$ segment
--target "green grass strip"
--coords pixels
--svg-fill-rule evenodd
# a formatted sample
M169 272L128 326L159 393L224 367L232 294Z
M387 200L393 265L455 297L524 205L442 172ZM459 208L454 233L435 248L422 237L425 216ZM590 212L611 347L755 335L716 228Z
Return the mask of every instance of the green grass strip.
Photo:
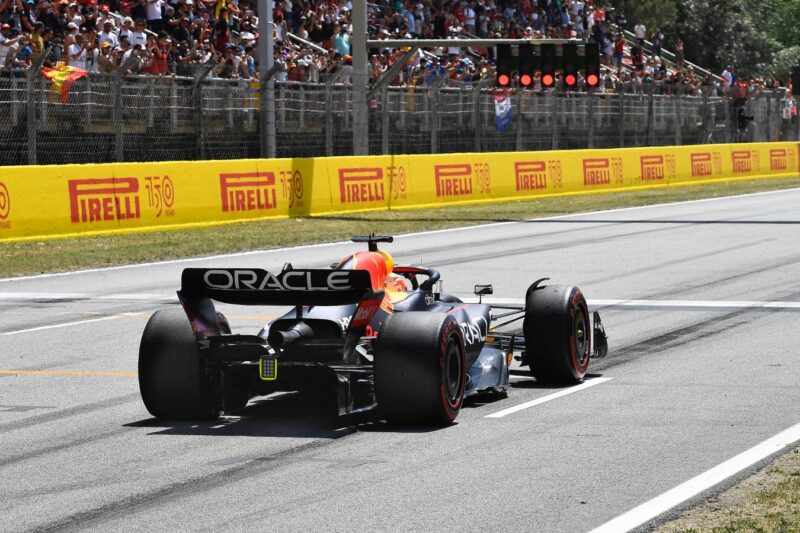
M800 187L800 178L792 179L760 180L712 185L678 187L613 194L571 196L525 201L413 210L373 212L346 215L248 222L206 228L138 234L113 235L0 244L0 277L61 271L262 249L347 239L354 235L372 233L397 235L411 232L505 221L511 221L589 211L638 206Z

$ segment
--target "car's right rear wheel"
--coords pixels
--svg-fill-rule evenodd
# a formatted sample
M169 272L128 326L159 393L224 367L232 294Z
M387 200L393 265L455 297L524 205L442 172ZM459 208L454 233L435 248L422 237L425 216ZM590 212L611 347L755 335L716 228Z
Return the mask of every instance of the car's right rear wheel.
M458 415L462 406L466 382L466 352L462 330L453 316L444 313L406 312L390 315L380 329L374 352L375 390L378 406L388 421L395 423L433 425L445 425L451 423Z
M181 308L160 309L150 317L142 336L139 354L139 382L141 395L146 408L156 418L174 420L209 420L219 417L222 402L211 383L205 361L200 357L196 340L189 321Z

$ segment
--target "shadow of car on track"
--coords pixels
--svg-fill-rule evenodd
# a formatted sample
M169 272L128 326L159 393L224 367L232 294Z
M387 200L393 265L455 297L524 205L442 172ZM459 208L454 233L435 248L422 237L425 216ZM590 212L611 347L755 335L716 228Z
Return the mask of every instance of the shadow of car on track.
M211 421L174 421L151 418L125 424L124 427L155 428L149 435L187 435L313 438L324 438L335 439L358 431L369 432L425 433L445 429L447 427L391 425L382 420L377 409L338 416L335 403L293 392L276 394L253 399L243 408Z

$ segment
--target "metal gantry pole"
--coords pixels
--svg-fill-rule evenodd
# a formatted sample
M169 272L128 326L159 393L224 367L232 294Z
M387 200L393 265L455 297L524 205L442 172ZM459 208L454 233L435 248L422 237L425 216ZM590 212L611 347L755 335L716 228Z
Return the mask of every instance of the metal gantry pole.
M273 0L258 0L259 18L258 26L260 38L258 40L259 78L261 80L259 124L260 138L260 153L262 158L276 158L276 150L275 107L274 81L269 73L273 66L274 58Z
M352 48L352 59L353 73L352 77L353 91L353 155L368 155L369 153L367 93L368 78L367 71L367 0L354 0L352 4L352 21L353 25Z

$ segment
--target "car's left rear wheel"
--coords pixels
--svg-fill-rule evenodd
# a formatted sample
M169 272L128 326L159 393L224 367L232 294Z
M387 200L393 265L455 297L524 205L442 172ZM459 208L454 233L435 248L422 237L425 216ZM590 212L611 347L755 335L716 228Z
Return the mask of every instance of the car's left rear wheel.
M462 330L454 317L445 313L405 312L390 315L381 327L375 347L374 362L375 390L378 406L388 421L395 423L437 425L448 425L458 416L463 402L466 383L466 352Z
M209 376L218 374L208 368L205 360L200 358L197 343L189 321L181 308L161 309L151 316L142 335L139 354L139 382L141 395L146 408L154 416L161 419L178 420L208 420L216 418L220 415L222 400Z

